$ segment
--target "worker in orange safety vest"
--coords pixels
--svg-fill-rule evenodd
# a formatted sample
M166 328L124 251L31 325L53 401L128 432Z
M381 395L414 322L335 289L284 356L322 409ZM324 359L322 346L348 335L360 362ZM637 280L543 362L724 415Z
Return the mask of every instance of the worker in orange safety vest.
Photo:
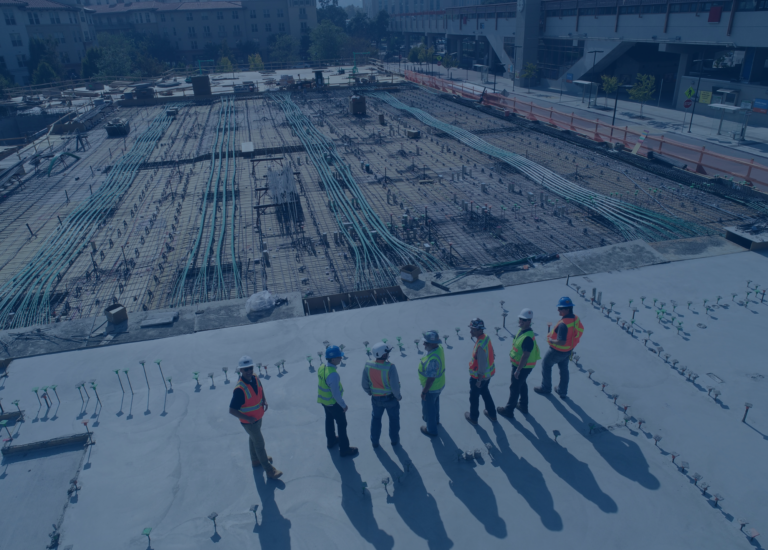
M574 305L569 297L562 297L558 303L558 313L562 319L554 325L547 339L550 348L544 358L542 364L542 382L540 386L534 388L535 392L544 395L551 393L552 389L552 366L557 363L560 373L560 380L559 385L553 389L562 399L566 399L569 381L569 362L571 354L579 342L584 331L584 328L580 320L573 312Z
M492 422L496 422L496 408L488 387L491 379L495 372L495 360L494 351L489 336L484 333L485 327L482 319L476 318L471 321L469 326L471 336L476 339L472 355L472 360L469 364L470 382L470 411L465 413L466 420L476 426L479 415L479 400L481 395L485 405L484 413Z

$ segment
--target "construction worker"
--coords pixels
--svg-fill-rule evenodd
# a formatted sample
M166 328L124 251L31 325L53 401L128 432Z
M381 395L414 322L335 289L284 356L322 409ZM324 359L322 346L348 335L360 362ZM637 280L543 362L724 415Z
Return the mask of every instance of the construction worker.
M343 354L340 348L334 345L326 348L325 356L328 364L322 364L318 370L318 403L322 404L325 412L325 430L327 441L327 446L330 450L338 443L341 457L357 455L358 449L349 445L349 440L346 432L347 422L345 413L349 409L343 399L343 388L336 368L341 362ZM337 438L334 423L338 429L338 436Z
M566 399L569 381L568 365L571 353L578 343L584 331L584 327L579 319L573 312L573 303L569 297L562 297L558 303L558 314L562 317L554 326L547 338L550 348L544 358L542 365L542 381L541 386L533 388L535 392L543 395L551 393L552 389L551 373L553 364L558 364L560 374L560 384L553 389L562 399Z
M278 479L283 473L272 466L272 458L267 455L264 440L261 432L262 418L268 407L262 386L258 378L253 375L254 364L250 356L243 356L239 361L240 380L235 386L229 408L229 413L239 419L243 427L249 436L249 449L253 468L263 466L269 478Z
M423 333L422 342L427 353L420 361L418 371L419 378L423 389L421 393L422 407L422 416L426 424L420 428L422 433L431 437L437 436L437 430L440 423L439 406L439 396L445 385L445 361L443 348L439 345L442 343L437 331L432 330Z
M480 318L474 318L469 325L471 337L476 339L472 355L472 360L469 364L470 380L470 411L465 413L465 419L476 426L479 415L479 399L482 395L485 406L484 414L493 422L497 421L496 414L496 408L489 390L490 381L495 372L495 360L493 348L489 337L484 332L485 328L484 323Z
M513 419L515 407L524 414L528 414L528 389L526 380L540 357L540 352L531 327L533 316L532 310L526 308L521 311L518 318L519 329L513 341L510 356L510 361L512 365L512 371L510 391L510 396L506 406L497 408L498 414Z
M371 430L371 440L374 448L379 447L379 442L382 426L382 418L385 410L389 418L389 433L390 441L393 447L399 444L400 419L399 414L400 406L399 402L402 398L400 391L400 383L396 367L388 361L389 355L392 348L388 346L383 342L379 342L372 347L372 352L375 360L366 363L362 377L362 386L365 392L371 396L372 407Z

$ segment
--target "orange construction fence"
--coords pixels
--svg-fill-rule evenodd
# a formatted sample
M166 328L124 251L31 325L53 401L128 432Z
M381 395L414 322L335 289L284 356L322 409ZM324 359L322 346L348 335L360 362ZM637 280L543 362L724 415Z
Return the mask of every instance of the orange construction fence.
M634 147L642 135L641 131L612 125L596 119L591 120L573 113L568 114L551 107L544 107L531 102L492 93L479 93L474 86L409 71L405 71L405 78L412 82L469 99L480 100L482 95L482 103L519 116L580 134L597 142L620 143L629 149ZM647 156L649 151L675 159L686 164L688 170L705 175L728 175L753 184L760 191L768 192L768 166L749 160L732 157L706 150L704 146L687 145L664 137L648 135L642 142L637 154Z

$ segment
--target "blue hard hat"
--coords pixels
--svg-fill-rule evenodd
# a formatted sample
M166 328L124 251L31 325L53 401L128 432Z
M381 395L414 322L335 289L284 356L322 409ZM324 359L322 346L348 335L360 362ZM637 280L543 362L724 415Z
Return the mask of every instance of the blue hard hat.
M326 348L325 355L326 359L340 358L344 356L341 350L338 346L333 345Z
M574 306L574 305L572 301L569 297L563 297L559 300L557 308L569 308Z

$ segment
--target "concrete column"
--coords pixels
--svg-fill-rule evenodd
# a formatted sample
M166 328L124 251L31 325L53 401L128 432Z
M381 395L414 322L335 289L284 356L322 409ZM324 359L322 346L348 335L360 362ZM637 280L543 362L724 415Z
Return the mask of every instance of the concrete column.
M519 76L527 63L537 63L538 57L539 24L540 20L541 0L518 0L517 4L516 31L515 37L516 55L512 57L515 61L515 73ZM528 85L525 82L519 81L519 85Z
M678 66L675 83L673 99L673 105L676 110L683 109L682 103L685 101L684 92L687 87L683 81L685 71L689 61L689 53L680 53Z

